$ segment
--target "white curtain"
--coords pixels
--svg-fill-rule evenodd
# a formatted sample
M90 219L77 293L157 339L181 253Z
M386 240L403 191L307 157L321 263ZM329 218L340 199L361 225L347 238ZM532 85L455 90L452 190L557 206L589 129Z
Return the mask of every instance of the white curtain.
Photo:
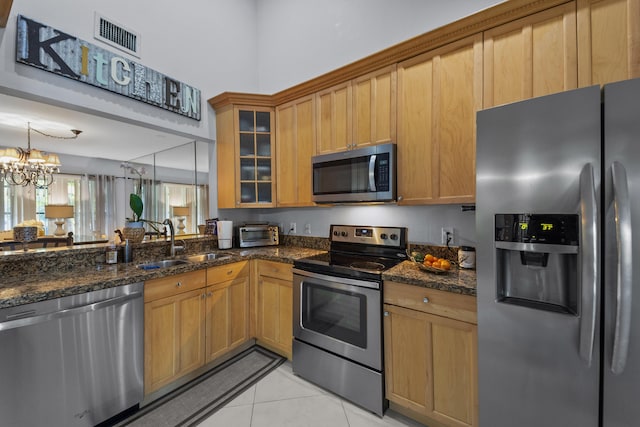
M80 236L105 237L111 236L117 227L116 220L116 210L115 177L104 175L89 175L85 174L80 177L78 184L79 189L76 193L76 197L74 201L75 211L75 233Z

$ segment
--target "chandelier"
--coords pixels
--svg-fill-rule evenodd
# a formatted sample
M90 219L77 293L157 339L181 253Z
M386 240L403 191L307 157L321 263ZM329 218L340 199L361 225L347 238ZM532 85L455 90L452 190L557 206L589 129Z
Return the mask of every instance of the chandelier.
M31 130L46 137L61 139L75 139L83 131L72 129L73 136L66 137L50 135L31 127L28 121L27 149L19 148L0 148L0 174L6 183L13 185L18 185L25 186L32 185L38 189L46 188L53 183L54 179L53 174L61 172L59 168L61 164L58 155L53 153L47 153L36 149L32 149L30 145L30 138Z

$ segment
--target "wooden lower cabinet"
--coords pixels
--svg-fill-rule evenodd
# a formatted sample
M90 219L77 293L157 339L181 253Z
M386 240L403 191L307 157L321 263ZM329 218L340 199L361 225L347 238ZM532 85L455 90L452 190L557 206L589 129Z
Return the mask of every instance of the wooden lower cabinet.
M202 270L148 281L145 284L145 323L144 328L145 366L144 383L145 394L149 394L204 365L205 333L205 296L203 291L205 271Z
M210 362L243 344L250 339L249 332L249 291L250 287L249 264L246 260L242 262L208 269L207 274L206 301L206 352L205 363ZM227 276L232 278L228 280L221 280Z
M257 265L256 302L257 307L256 316L256 336L258 343L291 359L292 351L292 278L292 265L269 261L259 260Z
M398 284L392 290L400 297L385 299L385 303L404 301L412 308L384 303L384 329L386 397L394 404L409 411L408 415L428 423L435 421L439 425L457 427L478 426L477 395L477 328L476 324L432 313L463 313L463 317L468 318L469 314L459 307L447 307L446 300L456 298L473 298L439 291L431 291L429 296L417 298L423 288ZM434 306L421 310L418 304ZM408 288L410 292L402 293L404 288ZM389 286L385 282L385 293Z

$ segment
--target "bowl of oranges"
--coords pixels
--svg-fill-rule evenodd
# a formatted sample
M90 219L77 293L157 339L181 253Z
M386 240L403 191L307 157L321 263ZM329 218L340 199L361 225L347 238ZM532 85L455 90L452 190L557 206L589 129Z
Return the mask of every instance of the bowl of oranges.
M421 270L430 272L438 274L445 274L449 272L452 268L452 264L450 261L443 258L440 258L428 253L424 255L420 253L416 252L411 252L410 257L411 261L418 266Z

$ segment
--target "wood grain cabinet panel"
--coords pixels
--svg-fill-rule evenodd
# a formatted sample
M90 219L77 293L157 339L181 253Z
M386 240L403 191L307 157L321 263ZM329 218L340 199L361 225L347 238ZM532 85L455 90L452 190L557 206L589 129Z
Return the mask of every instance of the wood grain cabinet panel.
M206 363L210 362L245 343L249 340L249 277L247 276L206 287Z
M640 77L640 2L636 0L577 0L578 26L578 51L579 73L579 86L583 87L595 84L604 84L627 79Z
M400 63L397 68L398 78L398 203L404 205L427 204L466 203L475 201L475 114L482 106L482 35L478 34Z
M276 107L276 124L277 206L285 207L313 206L312 195L312 175L311 158L315 153L316 124L315 107L315 97L311 95L295 101Z
M349 150L387 142L395 141L397 132L396 128L397 120L397 83L396 64L363 75L352 80L318 92L316 96L317 140L317 153L321 154Z
M393 65L355 79L352 83L353 87L353 139L354 148L361 148L366 146L396 141L397 102L397 79L396 66Z
M576 88L578 72L576 31L576 7L574 2L570 2L500 26L484 32L484 108L559 92Z
M477 334L475 298L393 282L384 282L384 332L386 397L397 407L408 410L408 415L430 425L457 427L478 426L477 387Z
M256 286L257 298L256 321L257 325L256 332L258 343L291 359L293 334L292 265L259 260L257 268L258 273Z
M321 91L316 94L316 106L317 136L316 141L318 154L323 154L345 150L350 148L352 141L352 89L351 82L346 82Z
M178 379L184 375L202 366L204 362L204 347L205 339L204 318L205 314L204 294L202 289L197 289L145 303L145 326L144 330L145 338L145 372L144 379L146 395Z

